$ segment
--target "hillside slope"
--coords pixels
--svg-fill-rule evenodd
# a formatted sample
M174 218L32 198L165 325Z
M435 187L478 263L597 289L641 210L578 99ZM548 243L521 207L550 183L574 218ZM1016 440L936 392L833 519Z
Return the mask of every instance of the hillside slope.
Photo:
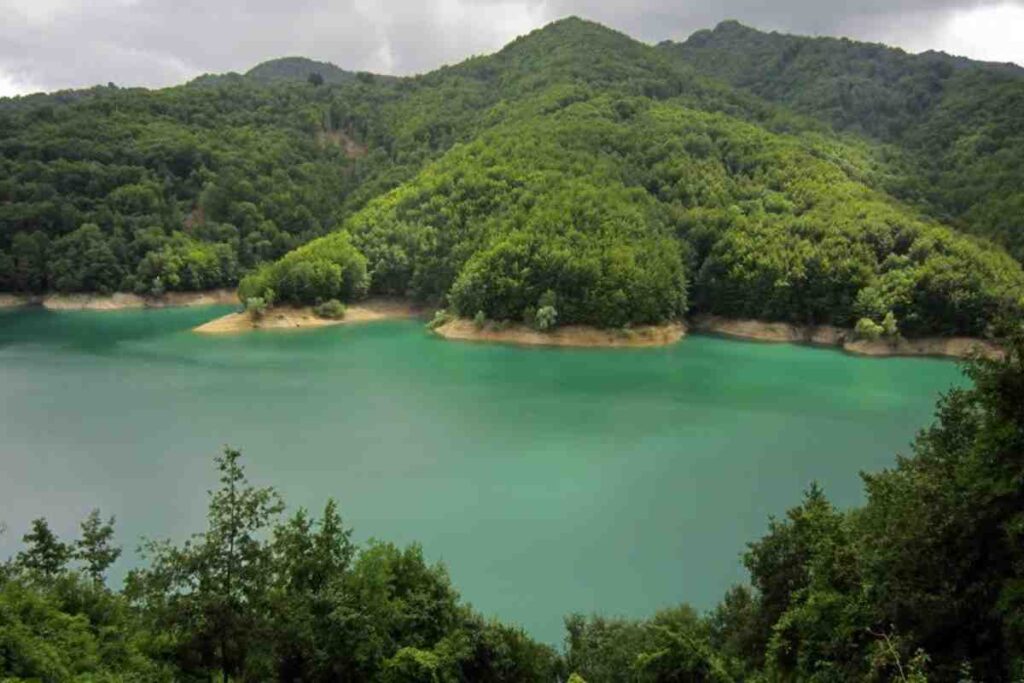
M696 33L683 43L664 42L658 46L663 53L702 73L845 131L892 143L907 152L912 171L892 189L906 200L922 204L937 218L951 222L956 227L1001 241L1020 259L1024 258L1024 92L1024 68L1010 64L983 63L935 52L912 55L888 46L831 38L814 38L761 32L732 21Z
M907 334L989 334L1021 313L1024 278L1019 265L991 245L962 237L913 202L898 202L886 190L927 186L929 178L910 175L885 146L833 134L815 111L800 113L719 81L668 47L651 47L592 22L570 17L533 32L495 53L417 77L398 79L364 76L316 85L300 78L232 78L159 91L97 89L77 98L6 101L0 116L0 288L33 291L133 290L144 293L232 285L247 273L241 297L268 295L300 304L370 292L412 296L472 316L532 321L540 308L550 308L560 322L612 326L676 319L690 310L795 322L851 325L863 318ZM280 74L304 71L313 62L280 59L261 69Z
M303 247L309 278L304 278L295 259L289 268L271 267L243 282L242 297L264 295L267 289L297 304L341 293L342 278L317 279L326 266L317 251L348 240L367 258L368 288L380 294L408 294L424 300L446 302L460 315L531 322L539 309L553 304L560 322L612 326L663 322L681 316L693 302L700 311L734 316L851 326L862 317L880 323L890 312L906 334L986 334L996 320L1019 315L1023 280L1019 266L997 250L961 237L878 191L871 151L818 132L758 101L738 95L685 69L674 69L653 49L585 21L566 20L519 40L498 54L456 67L448 75L473 74L515 96L496 105L486 120L491 125L468 144L455 147L407 183L357 212L341 224L346 232ZM779 133L781 120L797 132Z

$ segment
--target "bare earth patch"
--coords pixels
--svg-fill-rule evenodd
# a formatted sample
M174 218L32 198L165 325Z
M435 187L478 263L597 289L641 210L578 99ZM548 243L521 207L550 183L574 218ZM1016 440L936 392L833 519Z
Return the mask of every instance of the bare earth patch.
M967 337L929 337L925 338L869 341L856 339L852 330L830 326L806 326L746 319L732 319L715 316L698 316L691 321L694 330L736 338L771 342L800 343L837 347L854 354L873 356L931 356L963 358L976 351L988 358L1001 358L1004 352L996 343L987 340Z
M550 332L540 332L524 325L496 326L492 324L479 329L472 320L455 319L434 329L435 333L446 339L455 340L494 342L522 345L576 347L646 347L667 345L679 340L685 335L685 328L680 322L657 326L643 326L626 330L614 329L602 329L584 326L571 326L559 327Z
M353 323L392 319L414 318L422 314L422 310L409 302L400 300L382 299L374 299L348 305L344 319L337 320L321 318L315 315L311 307L290 307L280 306L272 308L258 321L253 320L249 314L241 312L226 315L194 328L194 332L206 334L234 334L262 330L276 330L314 328Z

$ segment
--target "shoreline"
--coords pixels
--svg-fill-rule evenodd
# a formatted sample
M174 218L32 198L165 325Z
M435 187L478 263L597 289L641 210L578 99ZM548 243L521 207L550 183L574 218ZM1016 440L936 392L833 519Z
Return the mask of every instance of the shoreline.
M912 339L884 340L856 340L853 330L827 325L801 325L779 322L768 322L750 319L734 319L710 315L700 315L691 320L692 331L744 340L774 343L792 343L833 348L855 355L877 357L919 357L964 358L977 351L984 357L996 359L1001 358L1005 352L1000 346L988 340L968 337L928 337Z
M422 309L407 301L391 299L370 299L347 306L345 317L338 320L322 318L315 315L312 307L279 306L269 309L261 320L253 320L249 314L243 311L231 313L212 320L193 328L194 333L213 335L239 334L263 330L283 330L312 329L337 325L384 320L416 318L424 314Z
M196 292L169 292L159 297L145 296L129 293L116 293L109 295L89 293L26 295L6 293L0 293L0 309L9 309L36 306L55 311L74 311L78 310L109 311L148 308L159 308L216 305L240 305L235 290L219 289Z
M585 347L623 348L630 347L636 348L664 346L677 342L687 333L683 323L672 323L656 326L642 326L626 330L618 329L604 329L587 326L571 326L559 327L550 332L541 332L521 324L498 327L492 324L478 328L472 320L458 318L432 329L433 333L446 340L510 344L522 346Z
M875 341L856 339L853 330L829 325L806 325L706 315L697 315L688 321L689 331L748 341L809 345L835 349L854 355L874 357L930 357L963 359L976 352L987 358L998 359L1004 356L1004 349L990 340L968 337L930 337ZM430 331L447 340L535 346L594 348L638 348L664 346L678 342L688 333L687 326L680 322L623 329L605 329L588 326L564 326L549 332L541 332L521 324L501 325L489 322L480 330L472 320L457 318ZM407 300L379 298L351 304L342 320L334 320L317 317L311 307L277 307L270 310L261 321L253 321L244 311L231 313L198 326L192 331L204 334L234 334L255 331L317 328L352 323L423 317L425 310ZM220 305L240 306L235 290L219 289L196 292L169 292L159 297L122 293L103 295L92 293L31 295L0 292L0 310L38 306L53 311L103 311Z

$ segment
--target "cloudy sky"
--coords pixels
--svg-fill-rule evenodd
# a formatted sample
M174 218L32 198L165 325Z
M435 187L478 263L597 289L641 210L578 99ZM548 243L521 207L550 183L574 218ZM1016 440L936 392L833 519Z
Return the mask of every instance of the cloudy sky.
M333 62L344 68L396 74L417 73L499 48L509 40L560 17L574 14L599 21L645 41L682 40L694 31L730 17L759 28L805 34L834 35L884 42L916 52L934 48L979 59L1024 63L1024 0L716 0L385 0L0 0L0 96L112 82L122 85L164 86L179 83L205 72L243 71L265 59L296 54Z

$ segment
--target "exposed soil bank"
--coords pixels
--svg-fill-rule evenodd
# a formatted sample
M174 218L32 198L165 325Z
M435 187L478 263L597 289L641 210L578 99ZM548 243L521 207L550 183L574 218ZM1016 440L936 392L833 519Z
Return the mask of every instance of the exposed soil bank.
M200 292L170 292L161 296L143 296L127 293L117 293L105 295L91 293L73 294L25 295L4 293L0 294L0 308L9 308L27 306L42 306L51 310L112 310L212 305L221 304L239 304L234 290L223 289Z
M348 305L344 319L337 320L321 318L315 315L311 307L290 307L280 306L272 308L258 321L253 320L250 315L244 312L233 313L216 319L194 328L194 332L206 334L234 334L262 330L314 328L344 324L379 320L409 318L421 315L422 310L407 301L384 299L374 299Z
M963 358L976 351L987 357L996 358L1003 356L1003 350L996 344L988 340L966 337L937 337L890 340L881 339L876 341L857 340L852 330L830 326L807 326L743 319L732 319L715 316L697 316L691 322L692 330L737 338L773 342L800 343L837 347L854 354L873 356L933 356Z
M571 326L559 327L550 332L540 332L524 325L513 325L502 327L491 324L478 328L472 320L455 319L434 329L435 333L446 339L458 340L496 342L523 345L575 347L641 347L660 346L674 343L685 335L685 327L679 323L656 326L643 326L626 330L614 329L602 329L584 326Z

